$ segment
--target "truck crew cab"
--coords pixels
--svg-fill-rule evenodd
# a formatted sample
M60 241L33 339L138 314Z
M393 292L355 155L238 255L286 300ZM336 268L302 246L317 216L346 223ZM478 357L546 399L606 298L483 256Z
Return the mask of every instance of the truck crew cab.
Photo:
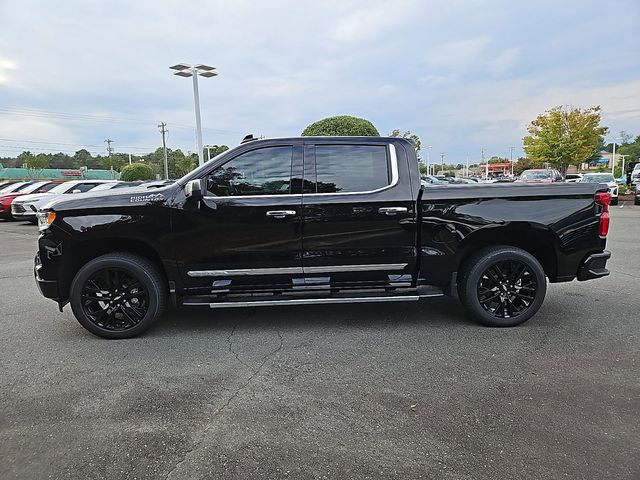
M128 338L144 332L159 318L167 304L218 308L335 303L413 301L432 296L455 295L481 323L491 326L514 326L527 320L542 306L547 282L595 279L607 275L606 262L610 255L605 249L609 218L609 195L605 185L585 184L517 185L510 184L421 186L415 148L409 141L398 138L360 137L304 137L248 141L222 154L170 185L152 189L138 188L76 196L46 205L39 214L39 250L35 259L35 277L43 296L56 300L61 310L69 302L76 318L89 331L106 338Z

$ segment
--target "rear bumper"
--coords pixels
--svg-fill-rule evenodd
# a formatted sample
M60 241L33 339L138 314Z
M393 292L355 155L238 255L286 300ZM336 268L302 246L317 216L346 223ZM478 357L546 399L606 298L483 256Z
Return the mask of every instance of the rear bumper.
M583 261L578 270L577 279L578 281L582 281L599 278L609 275L610 271L606 269L606 262L611 257L611 253L606 250L602 251L602 252L591 254Z

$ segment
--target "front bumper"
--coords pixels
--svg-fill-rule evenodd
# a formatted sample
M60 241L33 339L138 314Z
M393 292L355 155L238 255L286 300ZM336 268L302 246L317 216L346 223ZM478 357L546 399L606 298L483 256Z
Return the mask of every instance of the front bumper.
M27 204L15 203L11 203L11 215L16 218L25 218L29 219L36 218L37 209L31 205Z
M60 297L59 293L58 282L55 280L45 280L41 278L39 273L42 268L42 264L40 260L40 255L41 254L37 253L34 260L34 274L35 280L39 290L44 297L52 299L57 301Z
M582 263L579 268L577 276L577 281L582 281L599 278L609 275L610 271L606 269L606 262L611 256L611 252L605 250L601 252L589 255Z

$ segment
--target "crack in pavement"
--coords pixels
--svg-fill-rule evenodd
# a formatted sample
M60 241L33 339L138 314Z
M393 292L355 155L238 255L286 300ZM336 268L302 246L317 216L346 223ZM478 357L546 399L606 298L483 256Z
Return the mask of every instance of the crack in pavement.
M242 320L239 320L233 327L230 334L227 336L227 340L229 348L229 352L233 355L234 355L237 361L244 366L248 368L252 368L248 364L241 360L239 356L239 352L236 352L233 348L233 337Z
M205 426L192 448L185 452L184 456L166 476L166 480L169 480L175 477L176 473L187 460L188 462L189 457L200 448L208 432L215 426L213 421L221 415L224 410L228 408L231 404L240 394L245 389L246 389L259 374L269 359L276 355L283 347L283 336L277 328L276 330L279 340L279 345L273 350L265 355L259 365L242 385L238 387L222 406L215 411L211 417L211 419ZM230 340L236 328L240 322L237 323L228 338ZM188 472L183 478L191 478Z
M624 272L619 271L611 269L610 272L627 276L640 279L640 276L631 274Z

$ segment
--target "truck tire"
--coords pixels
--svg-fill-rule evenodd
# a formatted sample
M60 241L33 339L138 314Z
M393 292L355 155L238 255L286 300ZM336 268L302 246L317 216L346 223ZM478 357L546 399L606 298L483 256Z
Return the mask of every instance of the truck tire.
M145 258L131 253L118 252L103 255L90 261L79 270L72 282L70 290L70 305L75 316L81 325L92 333L103 338L118 339L135 337L148 329L161 315L165 307L167 296L166 281L156 265Z
M542 305L546 292L546 277L542 267L535 257L520 248L508 246L482 248L465 261L458 280L458 293L462 303L482 325L496 327L510 327L523 323L534 315Z

